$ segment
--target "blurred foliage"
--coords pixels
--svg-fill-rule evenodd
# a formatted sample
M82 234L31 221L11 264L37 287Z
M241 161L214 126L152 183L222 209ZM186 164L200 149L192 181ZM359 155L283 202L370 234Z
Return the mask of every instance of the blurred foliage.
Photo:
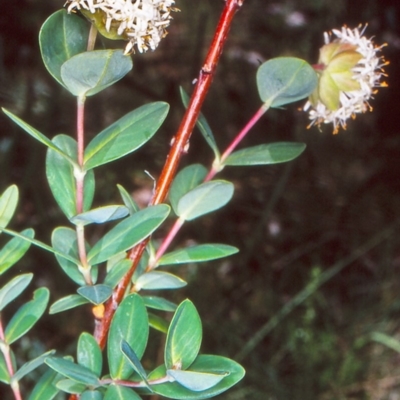
M188 242L223 242L239 247L240 254L208 267L182 267L181 273L193 283L179 295L189 296L198 307L206 331L202 351L234 357L262 326L319 274L347 257L367 241L396 222L400 215L400 138L398 124L399 92L400 5L388 0L284 0L278 1L246 0L236 18L210 93L203 110L221 147L227 144L259 106L255 82L255 70L262 61L279 55L294 56L316 62L324 31L346 24L350 27L368 23L367 36L375 36L376 43L388 42L383 54L392 62L387 68L389 88L380 90L372 104L375 112L366 114L349 123L348 131L332 136L331 127L307 130L307 116L295 106L271 111L254 129L244 145L286 140L306 142L307 148L300 158L288 165L242 169L227 168L224 174L236 183L234 200L216 215L186 226L174 244L178 247ZM228 400L296 399L397 399L400 395L400 356L393 350L371 340L371 332L379 331L398 338L400 334L400 245L397 230L371 250L363 253L301 303L268 334L242 362L247 371L245 381L220 398ZM154 183L144 169L157 178L183 111L179 96L180 84L190 93L223 5L216 0L176 1L181 13L175 15L167 37L155 52L134 56L134 70L125 79L88 102L86 126L90 137L120 116L146 102L161 100L171 103L171 112L156 138L136 154L102 169L95 202L98 206L118 199L117 182L130 189L137 201L147 203ZM48 15L64 4L54 0L21 0L7 4L0 15L0 103L51 137L57 133L74 133L74 100L49 76L40 59L37 36L39 28ZM44 150L0 114L0 188L16 182L22 196L14 229L33 227L39 239L49 242L50 229L66 222L56 206L44 177ZM48 315L34 331L42 333L21 348L19 356L41 349L65 346L83 329L91 330L87 316L90 310L65 313L65 322ZM35 271L40 281L59 297L74 290L59 273L52 257L32 248L20 265L23 271ZM200 162L208 166L213 156L196 131L184 163Z

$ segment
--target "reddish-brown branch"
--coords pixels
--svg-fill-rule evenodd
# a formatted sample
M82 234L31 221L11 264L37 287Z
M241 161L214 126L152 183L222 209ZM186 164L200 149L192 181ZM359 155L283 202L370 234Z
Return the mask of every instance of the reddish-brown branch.
M189 140L211 83L231 25L235 13L242 5L245 0L227 0L221 16L211 45L204 64L201 70L186 112L176 134L170 151L160 177L158 181L152 201L152 205L160 204L165 200L172 181L175 175L185 147ZM145 240L134 248L129 253L129 257L132 261L132 266L130 270L116 288L112 297L106 304L103 318L96 321L95 337L101 348L104 348L111 320L117 307L122 300L128 286L149 240Z

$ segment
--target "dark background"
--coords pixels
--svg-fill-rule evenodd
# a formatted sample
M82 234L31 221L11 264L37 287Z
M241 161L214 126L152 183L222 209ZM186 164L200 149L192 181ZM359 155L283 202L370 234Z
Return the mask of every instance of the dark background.
M204 324L203 352L219 354L234 358L264 325L275 318L276 325L241 362L248 373L239 385L220 397L229 400L400 399L400 358L398 352L375 340L373 332L381 332L400 340L400 263L399 230L395 228L382 241L381 236L398 220L400 212L400 171L399 92L400 5L390 0L309 0L289 1L246 0L236 17L212 87L203 109L222 150L261 105L254 80L258 65L269 58L283 55L301 57L313 63L317 61L319 48L323 43L323 32L346 24L352 28L368 22L366 35L379 44L388 43L382 52L390 63L387 68L389 88L380 89L371 103L374 111L349 122L347 130L333 136L331 126L307 129L307 115L300 111L301 103L279 110L271 110L253 129L243 146L280 141L299 141L307 144L307 150L293 163L265 167L227 168L220 176L233 181L236 188L234 197L227 207L186 226L173 244L178 247L191 243L221 242L237 246L242 251L237 255L212 264L185 267L179 272L190 282L187 288L169 296L176 301L190 296L198 308ZM166 122L153 140L136 153L97 171L95 206L120 202L115 184L120 183L138 199L146 202L154 184L144 169L157 179L183 111L179 96L179 85L189 92L197 75L223 6L219 0L176 0L181 12L176 13L168 35L155 52L134 56L134 70L115 86L88 100L86 122L88 139L119 117L144 103L159 100L170 102L171 111ZM41 61L37 38L41 23L64 4L60 0L20 0L3 4L0 20L0 103L50 137L60 133L74 134L75 100L49 76ZM14 182L19 186L21 197L17 215L12 224L13 229L34 228L38 238L49 243L52 229L68 223L56 206L46 182L44 165L45 149L0 114L0 191ZM88 310L76 309L61 316L46 316L30 338L23 340L17 354L21 360L51 347L73 353L74 341L82 330L92 331ZM32 248L9 276L21 271L36 271L35 286L48 286L52 291L52 301L77 290L59 271L53 256ZM281 310L320 275L339 263L345 266L318 289L308 286L311 296L299 303L285 319ZM182 166L197 161L209 167L213 155L197 130ZM368 251L358 249L377 235L377 245Z

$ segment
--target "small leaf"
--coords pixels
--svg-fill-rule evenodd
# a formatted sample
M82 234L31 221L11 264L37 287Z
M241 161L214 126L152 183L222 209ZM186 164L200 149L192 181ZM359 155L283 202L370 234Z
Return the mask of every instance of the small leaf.
M127 218L119 223L101 239L100 239L88 253L88 262L92 265L98 264L121 252L129 249L151 234L167 217L170 210L169 206L163 204L149 207L138 212Z
M130 215L131 215L140 210L139 206L137 204L133 199L131 195L120 185L117 185L117 187L119 191L124 204L129 210Z
M177 306L176 304L163 298L155 296L142 296L142 298L146 307L163 311L173 312L176 310Z
M7 365L5 361L4 356L2 352L0 352L0 382L2 382L8 385L10 382L10 376L8 370Z
M98 386L99 382L98 377L91 371L87 368L77 364L69 360L63 358L53 357L46 357L45 362L48 366L62 375L76 382L81 383L92 386Z
M176 176L171 186L169 193L169 198L172 206L175 213L177 213L177 209L179 200L187 193L199 185L203 181L207 174L207 169L200 164L193 164L182 169Z
M87 388L88 387L84 384L75 382L75 381L68 379L62 379L57 382L56 387L60 390L67 393L72 394L80 394L84 392Z
M129 362L121 351L120 344L124 340L128 343L140 360L146 348L149 330L147 313L146 308L140 296L136 294L131 294L125 298L117 309L111 323L108 339L107 349L110 372L112 379L127 379L132 373L132 368Z
M0 198L0 227L5 228L8 224L13 216L17 205L19 196L18 189L16 185L11 185L4 191Z
M103 90L124 77L132 68L132 60L130 56L124 55L123 50L97 50L78 54L68 59L61 67L61 79L68 90L75 96L91 96Z
M113 288L116 286L129 270L132 264L132 261L128 259L124 258L112 266L111 270L108 273L104 281L105 284Z
M73 166L56 152L49 148L46 157L46 174L49 185L53 195L57 203L66 216L70 219L77 214L76 197L76 186L75 171ZM66 135L61 134L54 137L52 141L55 145L69 155L72 159L76 160L77 148L77 142L72 138ZM88 171L85 176L84 181L84 198L83 211L90 209L94 195L95 184L93 171Z
M142 365L139 359L132 348L131 347L125 340L122 340L121 345L121 350L123 354L124 354L130 363L134 370L147 385L147 374Z
M28 273L17 276L10 281L0 289L0 312L12 301L22 293L29 284L33 277L33 273Z
M62 377L58 373L50 369L41 376L39 380L36 384L28 399L29 400L53 400L59 391L56 386L57 382Z
M103 400L103 395L100 391L96 390L87 390L80 395L80 400Z
M306 147L306 145L302 143L282 142L278 142L280 143L264 144L240 150L231 154L223 163L225 165L238 166L261 165L275 164L290 161L296 158L303 152Z
M169 108L168 104L163 102L156 102L142 106L137 109L130 112L98 134L89 144L85 150L84 163L86 169L91 169L122 157L134 151L146 143L156 132L166 118Z
M123 386L110 385L107 389L106 394L105 392L104 400L142 400L140 396L135 392L131 389Z
M168 332L168 328L169 326L168 322L164 319L152 313L150 313L148 314L149 320L149 326L154 329L165 334Z
M103 284L99 284L97 285L93 285L83 286L77 289L78 294L85 298L95 305L103 304L112 294L113 290L110 286Z
M0 275L7 271L11 267L17 263L23 256L30 247L30 243L23 239L16 237L7 242L6 244L0 251ZM32 238L34 237L34 231L31 229L27 229L23 231L22 230L21 234Z
M213 374L209 373L188 371L176 370L167 370L167 375L171 377L180 384L185 387L193 391L203 391L211 388L218 384L221 380L225 378L230 373L217 374Z
M84 226L93 223L100 224L108 222L126 217L130 213L127 207L119 205L111 205L93 209L81 214L79 214L69 220L74 224Z
M159 259L158 265L170 265L194 262L201 262L213 260L229 256L238 252L237 248L232 246L221 244L204 244L202 245L189 247L171 252L166 254Z
M102 369L102 353L100 348L97 342L92 335L85 332L80 335L78 343L77 354L77 363L87 368L92 371L95 375L100 376Z
M47 306L49 298L49 290L46 288L40 288L35 290L33 299L22 306L14 315L8 324L5 331L5 338L7 343L11 344L27 333L42 316Z
M270 60L262 64L257 71L257 84L260 97L262 101L271 107L277 107L298 101L309 96L317 86L318 80L317 75L313 68L305 61L297 58L289 57L279 57Z
M191 365L198 355L202 339L202 329L200 317L193 303L189 300L184 300L178 307L170 324L166 341L164 357L165 364L167 369L176 369L176 368L185 370Z
M143 274L137 279L135 283L135 287L137 291L144 290L174 289L183 287L187 285L185 281L177 276L166 272L156 271L152 271Z
M182 220L192 220L198 217L216 210L222 207L227 203L228 203L232 196L234 191L234 187L232 183L221 180L214 180L202 184L193 189L182 197L179 201L175 212Z
M18 370L13 376L11 380L13 382L18 382L25 376L43 364L45 359L49 356L55 353L55 350L50 350L43 354L28 362L21 366Z
M63 63L73 56L86 51L89 32L89 25L81 18L73 14L69 14L63 9L52 14L44 23L41 28L39 35L39 41L42 58L45 65L50 74L62 85L64 85L61 78L61 67Z
M56 301L56 302L51 305L49 312L49 314L54 314L74 308L79 306L85 304L89 303L89 301L83 297L77 294L72 294L74 295L69 295Z

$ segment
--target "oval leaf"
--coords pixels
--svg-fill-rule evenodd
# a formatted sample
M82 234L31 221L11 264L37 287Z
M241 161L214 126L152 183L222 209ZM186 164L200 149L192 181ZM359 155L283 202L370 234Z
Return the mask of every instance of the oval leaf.
M198 217L216 210L224 206L232 197L234 190L233 184L229 182L221 180L216 180L201 184L183 196L179 201L177 206L176 213L181 219L188 220L192 220Z
M0 311L2 311L5 307L7 305L22 293L29 284L33 277L33 273L23 274L18 276L14 278L5 285L0 289Z
M151 271L143 274L136 280L135 284L135 288L138 292L143 289L146 290L172 289L180 288L186 286L187 284L186 282L177 276L166 272L156 271Z
M75 224L84 226L93 223L99 224L119 219L126 217L130 213L127 207L119 205L110 205L91 210L81 214L74 216L70 221Z
M75 96L91 96L101 91L124 77L132 68L132 60L130 56L124 55L123 50L97 50L78 54L72 57L61 66L61 77L64 84L69 91Z
M85 298L95 305L103 304L112 294L113 290L110 286L103 284L99 284L97 285L83 286L77 289L78 294Z
M135 110L130 112L101 132L90 142L85 151L84 162L85 169L90 169L107 163L113 160L118 159L132 152L140 147L148 141L155 133L159 128L167 115L169 108L169 104L162 102L156 102L142 106Z
M165 365L167 369L181 369L185 370L191 365L198 355L202 339L202 327L199 315L193 303L189 300L184 300L178 307L170 324L167 336L165 348L164 359Z
M177 382L183 386L193 391L203 391L211 388L216 385L230 373L217 374L213 374L209 373L188 371L176 370L167 370L167 375L173 378Z
M107 390L104 396L104 400L142 400L142 398L136 393L131 389L123 386L110 385L107 389Z
M100 391L94 390L87 390L80 395L80 400L103 400L103 395Z
M165 334L167 334L169 325L167 321L164 319L152 313L150 313L148 314L149 320L149 326L152 328Z
M175 304L170 301L160 297L154 296L142 296L142 298L146 307L163 311L172 312L176 311L177 305Z
M56 385L58 389L64 392L71 394L79 394L83 393L86 389L88 387L84 384L80 383L78 383L69 379L60 379L62 380L58 381Z
M43 364L45 359L50 355L54 354L56 350L51 350L47 352L26 363L19 368L17 372L13 375L12 379L12 383L20 381L23 377L27 375L34 370Z
M60 299L51 305L49 312L49 314L54 314L67 310L77 307L81 305L89 303L89 301L83 297L77 294L73 294Z
M85 332L80 335L78 343L77 354L77 363L87 368L92 371L95 375L100 376L102 369L102 353L100 348L97 342L92 335Z
M305 61L297 58L289 57L279 57L270 60L262 64L257 71L257 84L259 93L261 100L271 107L277 107L297 101L307 97L313 92L317 85L318 80L317 75L313 68Z
M61 379L61 376L56 372L50 369L44 373L36 384L28 399L29 400L53 400L60 390L56 387L57 381Z
M169 206L161 203L160 205L149 207L136 213L122 221L118 224L101 239L95 245L88 253L88 261L92 266L107 260L113 256L132 247L148 236L165 220L168 215L170 210Z
M0 227L5 228L8 224L14 214L18 201L19 194L18 189L16 185L12 185L7 188L3 193L0 198Z
M223 163L225 165L238 166L261 165L265 165L281 163L293 160L301 154L305 149L306 145L302 143L280 142L279 143L265 144L260 145L240 150L231 154Z

